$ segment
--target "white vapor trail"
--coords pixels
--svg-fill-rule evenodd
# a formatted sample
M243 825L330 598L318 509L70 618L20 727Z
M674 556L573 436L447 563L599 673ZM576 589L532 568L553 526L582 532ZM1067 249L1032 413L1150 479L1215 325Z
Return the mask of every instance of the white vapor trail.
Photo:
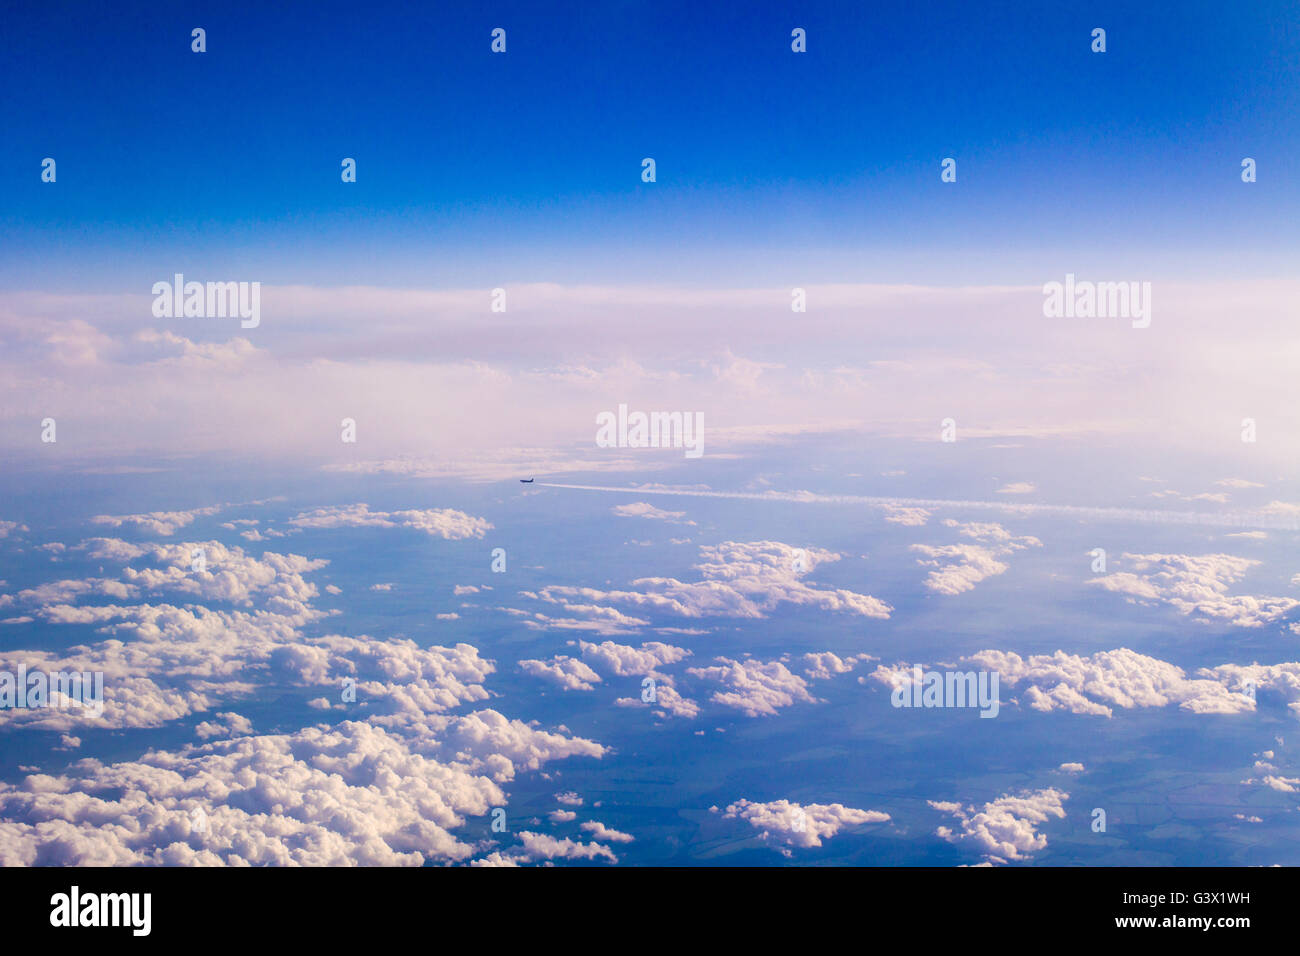
M790 492L770 491L758 493L593 485L539 482L537 486L564 489L609 492L637 495L658 495L801 503L860 505L877 508L923 508L933 510L986 510L1027 515L1052 515L1096 521L1117 521L1243 528L1264 528L1295 531L1300 529L1300 516L1261 511L1226 513L1189 512L989 501L818 494L806 491Z

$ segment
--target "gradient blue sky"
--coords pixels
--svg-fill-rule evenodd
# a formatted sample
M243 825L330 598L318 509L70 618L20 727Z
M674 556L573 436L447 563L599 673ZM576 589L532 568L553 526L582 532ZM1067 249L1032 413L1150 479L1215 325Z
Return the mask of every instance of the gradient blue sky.
M136 291L177 270L285 283L450 286L535 281L746 281L777 275L805 282L1035 283L1068 270L1109 269L1151 275L1293 275L1300 174L1300 14L1295 3L1207 4L716 4L654 3L375 4L22 4L8 10L0 48L0 228L5 234L0 286L9 289ZM338 176L342 156L358 159L359 183L344 186ZM1259 161L1259 182L1246 187L1238 177L1243 155ZM958 158L958 184L939 183L939 160ZM508 54L489 53L489 31L508 29ZM659 182L640 183L641 157L656 157ZM808 30L808 54L790 53L792 27ZM189 30L207 29L208 53L190 53ZM1090 52L1092 27L1108 29L1108 53ZM58 183L39 181L42 157L58 160Z

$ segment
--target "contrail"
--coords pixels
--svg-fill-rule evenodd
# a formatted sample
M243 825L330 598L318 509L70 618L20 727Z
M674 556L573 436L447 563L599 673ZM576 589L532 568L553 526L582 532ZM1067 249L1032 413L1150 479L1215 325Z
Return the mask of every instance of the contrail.
M769 491L760 493L569 484L537 481L537 486L565 489L621 493L638 496L655 495L715 498L777 502L860 505L881 509L920 508L931 510L986 510L1026 515L1050 515L1097 521L1119 521L1164 524L1243 528L1263 528L1294 531L1300 529L1300 515L1288 515L1264 511L1225 513L1190 512L989 501L843 495L827 495L804 491L794 492Z

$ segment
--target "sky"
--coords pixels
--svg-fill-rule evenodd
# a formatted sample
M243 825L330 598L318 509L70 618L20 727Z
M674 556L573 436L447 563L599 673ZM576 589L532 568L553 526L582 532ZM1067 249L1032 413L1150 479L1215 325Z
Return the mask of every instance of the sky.
M435 286L540 281L752 281L777 269L799 270L803 282L1042 282L1064 256L1076 267L1124 267L1167 276L1276 274L1293 262L1300 40L1294 4L1269 2L1228 9L1212 3L1021 5L714 4L486 5L319 4L123 5L21 5L10 13L3 50L5 138L0 180L6 251L2 287L133 291L176 269L248 272L268 284ZM1258 161L1259 181L1243 191L1238 166L1246 155ZM958 159L957 188L940 188L939 161ZM358 181L343 189L338 170L343 156L358 160ZM39 181L41 159L59 162L57 189ZM507 54L490 54L490 29L507 28ZM207 29L207 53L190 52L190 29ZM640 183L641 159L656 158L658 182ZM807 30L807 53L790 53L793 26ZM1107 29L1107 53L1091 53L1091 29Z
M0 72L0 863L10 865L1295 865L1300 759L1292 756L1300 703L1300 508L1297 302L1297 8L1288 4L1027 5L663 4L374 5L26 5L6 14ZM257 315L171 315L155 298L174 278L258 285ZM21 672L102 674L103 710L5 702L5 680ZM916 669L998 678L997 708L899 706ZM691 421L697 443L604 441L600 421L632 412ZM1053 313L1049 285L1123 284L1127 305Z

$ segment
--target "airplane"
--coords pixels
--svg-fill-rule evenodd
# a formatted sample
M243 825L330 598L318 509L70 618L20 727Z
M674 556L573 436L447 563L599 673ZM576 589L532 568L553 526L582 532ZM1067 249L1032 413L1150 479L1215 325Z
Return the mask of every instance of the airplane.
M529 479L520 479L521 484L522 483L531 483L535 481L535 479L531 478Z

